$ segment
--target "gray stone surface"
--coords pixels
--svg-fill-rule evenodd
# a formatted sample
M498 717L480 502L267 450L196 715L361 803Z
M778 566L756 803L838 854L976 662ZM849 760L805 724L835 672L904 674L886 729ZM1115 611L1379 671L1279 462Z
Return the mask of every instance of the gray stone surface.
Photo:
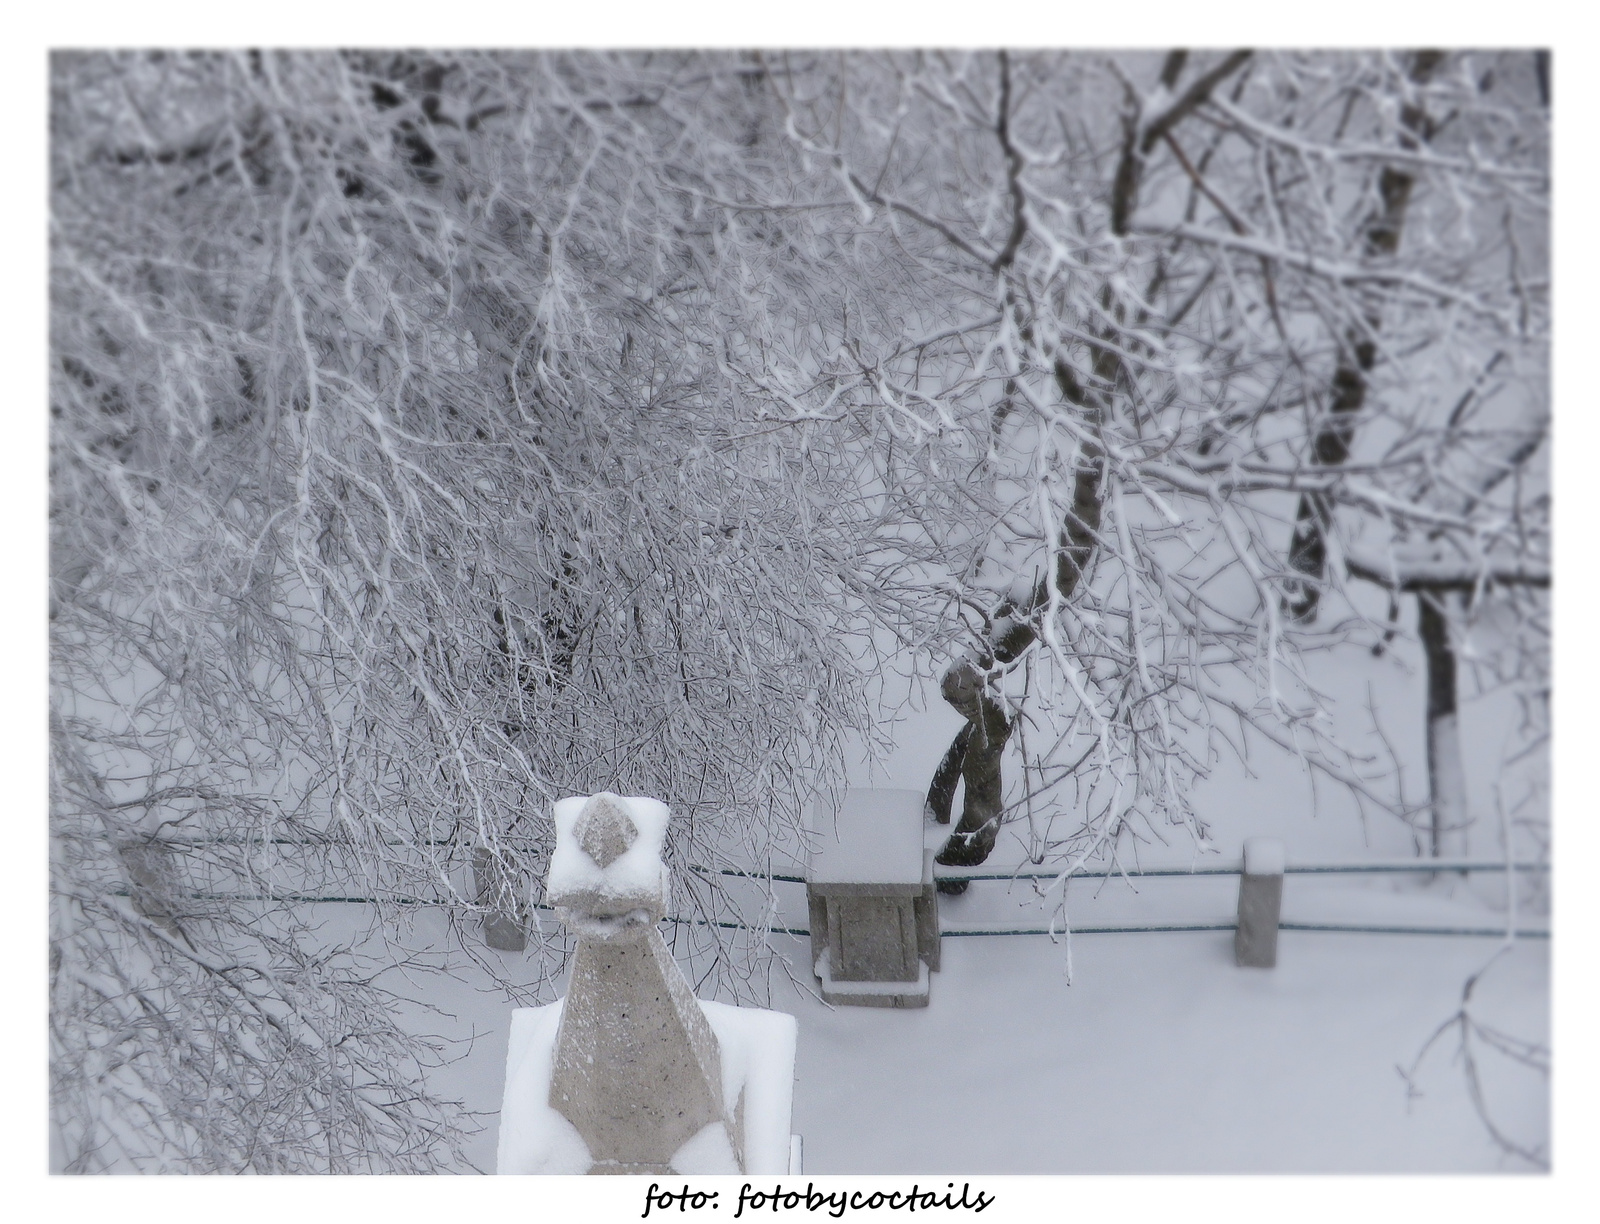
M708 1022L655 926L648 924L608 940L580 937L555 1049L549 1103L580 1132L597 1165L591 1172L669 1172L672 1155L709 1124L728 1124L723 1112L719 1048ZM727 1127L737 1160L737 1129Z
M1283 874L1259 875L1245 873L1241 875L1235 943L1236 962L1239 966L1270 968L1275 967L1283 881Z
M809 925L813 972L816 973L818 964L828 949L828 927L829 921L827 899L808 885L807 894L809 917Z
M941 941L938 912L938 893L933 881L933 860L935 851L929 848L925 852L923 889L914 904L914 916L916 933L917 955L930 971L937 971L940 967L941 953Z
M584 808L574 829L575 836L580 847L602 869L608 867L632 846L639 836L638 828L616 798L607 792L593 797Z
M129 898L135 910L170 933L180 934L180 927L170 902L177 892L170 849L155 841L129 841L119 844L118 849L129 883Z
M824 949L815 967L823 1000L829 1004L891 1008L922 1008L927 1006L929 999L930 975L926 965L919 962L914 980L883 982L839 981L831 973L829 950Z
M828 897L830 959L835 979L842 982L902 982L915 979L918 971L917 934L914 909L916 898L895 896L883 897Z

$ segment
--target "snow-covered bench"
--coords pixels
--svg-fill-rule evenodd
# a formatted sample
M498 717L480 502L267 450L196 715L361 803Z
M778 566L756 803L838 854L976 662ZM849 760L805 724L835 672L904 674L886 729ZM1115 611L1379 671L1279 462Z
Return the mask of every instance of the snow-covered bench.
M928 1005L930 970L938 970L940 949L936 892L932 875L933 852L924 848L924 798L917 790L857 789L846 793L836 821L819 814L811 829L813 842L807 878L813 968L825 1000L831 1003L891 1007L920 1007Z

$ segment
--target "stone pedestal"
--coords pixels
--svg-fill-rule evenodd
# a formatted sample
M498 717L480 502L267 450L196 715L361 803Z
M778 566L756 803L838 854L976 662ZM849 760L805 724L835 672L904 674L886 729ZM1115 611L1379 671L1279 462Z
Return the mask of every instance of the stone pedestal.
M1239 966L1275 968L1285 860L1283 843L1273 838L1251 838L1244 845L1244 869L1241 877L1235 943L1236 962Z
M719 1051L723 1113L737 1120L743 1175L799 1174L800 1144L791 1127L797 1024L792 1016L778 1012L699 1000L695 1001L715 1037ZM617 1165L597 1167L586 1141L569 1119L550 1105L554 1053L568 999L542 1007L518 1009L511 1013L504 1097L500 1115L496 1171L500 1174L575 1174L628 1171ZM729 1171L698 1135L672 1153L668 1162L675 1175L703 1175ZM702 1130L699 1135L717 1139L715 1131Z
M847 792L836 822L819 820L812 831L814 842L807 879L813 966L825 1002L888 1007L926 1007L929 996L929 972L939 967L940 951L936 892L932 875L932 853L923 847L923 796L917 791L864 789Z
M716 1130L703 1141L714 1161L733 1174L742 1167L733 1120L724 1116L719 1043L655 926L647 926L627 937L579 940L555 1051L549 1097L550 1105L569 1120L585 1141L597 1173L671 1173L674 1154L708 1127Z

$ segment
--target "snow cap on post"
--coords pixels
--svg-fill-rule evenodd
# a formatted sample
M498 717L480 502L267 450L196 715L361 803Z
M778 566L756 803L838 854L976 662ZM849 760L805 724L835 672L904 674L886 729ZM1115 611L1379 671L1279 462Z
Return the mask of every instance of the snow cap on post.
M558 920L575 932L606 939L626 929L657 923L667 911L669 878L661 854L671 811L664 804L648 797L624 797L604 792L595 795L566 798L554 804L556 840L546 885L547 900L556 908Z
M1253 837L1245 840L1243 848L1244 874L1259 876L1283 875L1285 868L1285 844L1279 839L1267 837Z

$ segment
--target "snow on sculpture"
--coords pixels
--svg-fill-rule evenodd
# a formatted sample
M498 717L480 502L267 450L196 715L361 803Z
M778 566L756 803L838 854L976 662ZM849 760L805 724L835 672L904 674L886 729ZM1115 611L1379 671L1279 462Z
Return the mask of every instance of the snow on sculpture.
M619 1173L692 1174L789 1172L789 1127L796 1026L793 1016L696 1000L657 928L668 907L669 878L660 854L671 813L659 800L603 794L561 800L554 808L557 837L545 890L559 920L578 937L567 996L558 1004L513 1012L497 1167L500 1173Z

